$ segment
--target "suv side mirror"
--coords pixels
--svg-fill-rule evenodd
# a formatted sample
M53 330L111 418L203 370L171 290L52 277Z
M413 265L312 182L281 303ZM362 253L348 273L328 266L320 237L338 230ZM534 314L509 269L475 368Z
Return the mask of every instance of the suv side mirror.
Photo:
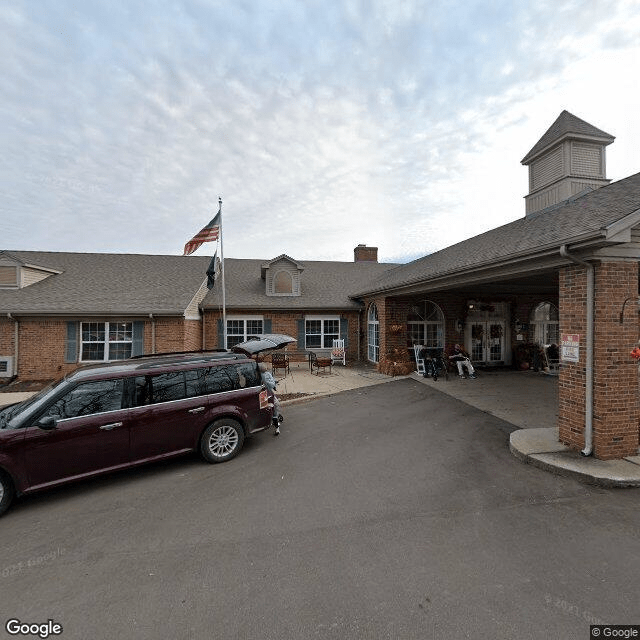
M53 430L56 426L56 418L53 416L44 416L36 422L36 426L44 430Z

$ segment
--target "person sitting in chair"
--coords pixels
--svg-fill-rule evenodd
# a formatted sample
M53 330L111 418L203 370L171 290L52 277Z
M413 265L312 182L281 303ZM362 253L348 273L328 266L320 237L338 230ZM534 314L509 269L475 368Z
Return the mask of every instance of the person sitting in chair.
M471 380L476 378L475 371L468 354L465 352L459 344L455 344L453 354L448 358L456 363L458 370L459 377L464 378L466 377L463 371L463 366L467 368L468 376Z

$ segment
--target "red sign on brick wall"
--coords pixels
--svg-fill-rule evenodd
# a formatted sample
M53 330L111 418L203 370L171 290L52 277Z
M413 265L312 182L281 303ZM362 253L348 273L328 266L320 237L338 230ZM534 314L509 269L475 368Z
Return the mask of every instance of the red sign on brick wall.
M572 362L576 363L579 362L579 352L580 334L561 334L561 360L564 362Z

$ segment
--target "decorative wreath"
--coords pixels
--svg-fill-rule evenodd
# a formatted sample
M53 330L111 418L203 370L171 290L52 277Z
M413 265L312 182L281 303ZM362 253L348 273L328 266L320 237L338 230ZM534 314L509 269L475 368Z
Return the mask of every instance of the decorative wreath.
M472 328L472 338L476 340L481 340L483 336L484 331L482 325L473 325Z

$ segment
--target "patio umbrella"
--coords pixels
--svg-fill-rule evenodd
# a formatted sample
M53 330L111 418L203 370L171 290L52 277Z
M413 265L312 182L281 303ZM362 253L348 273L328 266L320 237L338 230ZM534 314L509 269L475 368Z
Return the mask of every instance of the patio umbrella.
M243 353L250 356L266 351L283 348L286 345L296 342L296 339L284 334L261 334L256 337L235 345L231 349L231 351Z

